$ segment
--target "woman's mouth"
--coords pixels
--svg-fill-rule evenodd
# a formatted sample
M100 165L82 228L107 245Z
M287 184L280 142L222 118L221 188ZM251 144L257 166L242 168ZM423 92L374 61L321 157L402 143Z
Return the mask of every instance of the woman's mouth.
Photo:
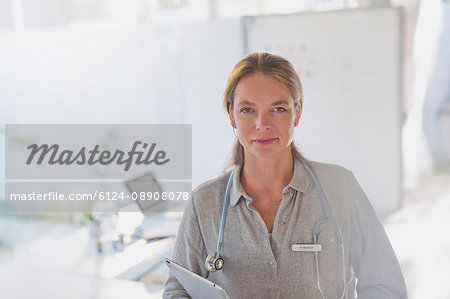
M255 139L253 140L256 144L261 145L268 145L272 143L277 139L275 138L258 138L260 139Z

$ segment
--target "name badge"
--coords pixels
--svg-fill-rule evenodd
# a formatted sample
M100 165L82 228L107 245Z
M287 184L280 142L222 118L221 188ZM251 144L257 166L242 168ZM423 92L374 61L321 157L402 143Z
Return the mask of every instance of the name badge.
M321 250L321 245L319 244L292 244L292 248L291 246L292 251L297 252L295 251L302 252L320 252Z

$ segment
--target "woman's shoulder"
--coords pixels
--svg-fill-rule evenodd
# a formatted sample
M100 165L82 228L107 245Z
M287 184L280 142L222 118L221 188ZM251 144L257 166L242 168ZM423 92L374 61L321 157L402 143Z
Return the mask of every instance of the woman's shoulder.
M357 183L352 171L340 165L322 162L310 161L308 164L314 174L322 185L334 189L345 189L352 190L356 187Z
M224 172L213 178L203 182L193 189L192 194L193 194L193 198L198 199L206 197L211 198L211 196L217 196L217 195L225 192L226 185L228 181L229 177L231 173L231 170L227 170L229 171Z
M322 162L314 161L308 161L308 166L309 164L312 168L312 169L317 175L332 176L340 175L345 176L350 176L352 175L352 171L340 165Z
M337 192L340 194L354 195L357 190L358 192L361 188L359 184L352 171L342 166L334 164L319 162L309 162L313 172L322 186L323 187L330 192Z

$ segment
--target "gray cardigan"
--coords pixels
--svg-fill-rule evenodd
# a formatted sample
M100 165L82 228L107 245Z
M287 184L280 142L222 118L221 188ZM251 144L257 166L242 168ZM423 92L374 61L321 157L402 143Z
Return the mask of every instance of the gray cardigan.
M321 201L312 181L299 161L294 161L294 176L291 181L282 191L282 200L277 213L272 233L268 233L267 227L259 214L251 204L252 200L245 192L240 182L240 170L236 172L230 194L230 201L224 234L223 256L225 263L223 270L209 275L209 279L224 288L231 298L320 298L317 283L315 258L312 252L293 252L290 246L295 243L312 243L312 232L314 224L324 216ZM345 273L347 285L346 298L407 298L405 283L398 262L381 223L365 194L351 172L339 166L315 162L309 162L310 167L320 183L327 197L330 216L338 223L343 232ZM172 255L173 260L205 278L208 274L204 265L205 258L210 253L215 252L218 237L224 194L230 171L198 186L193 192L182 219ZM343 280L341 251L334 228L329 225L323 225L320 231L319 241L322 245L322 250L318 255L320 283L325 298L339 298L344 286ZM174 276L170 275L165 285L164 298L190 297Z

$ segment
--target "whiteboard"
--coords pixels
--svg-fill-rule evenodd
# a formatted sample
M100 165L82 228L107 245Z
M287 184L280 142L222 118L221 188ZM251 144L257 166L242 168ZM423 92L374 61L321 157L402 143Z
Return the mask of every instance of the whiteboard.
M302 81L304 92L304 108L299 127L295 130L295 142L308 159L341 165L353 171L377 211L381 214L388 214L401 205L401 10L397 8L384 8L347 10L313 13L248 17L244 19L245 44L246 52L264 51L283 56L292 62Z

